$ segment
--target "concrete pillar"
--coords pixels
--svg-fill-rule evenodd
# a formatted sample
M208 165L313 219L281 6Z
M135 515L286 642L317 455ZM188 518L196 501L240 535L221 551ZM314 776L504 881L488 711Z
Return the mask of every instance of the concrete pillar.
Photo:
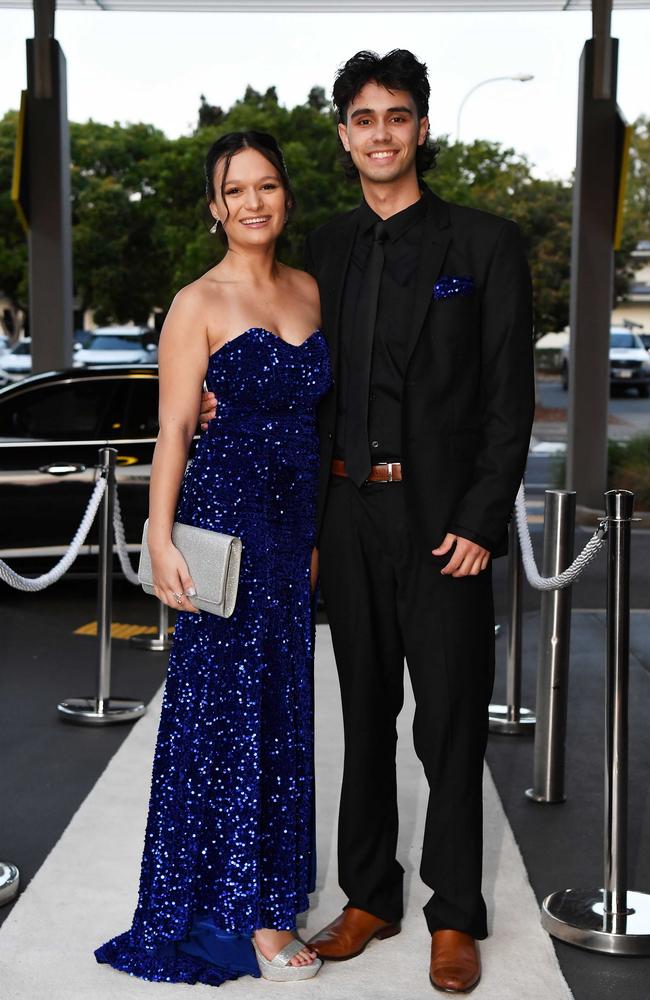
M29 326L32 339L33 372L70 366L72 362L73 317L72 246L70 192L70 148L67 115L66 65L62 50L54 38L54 0L34 0L35 22L35 38L27 40L27 74L28 80L26 145L29 199Z
M607 426L609 403L609 333L613 296L614 261L613 240L616 203L617 163L616 129L617 125L616 93L618 42L609 35L610 0L593 0L595 37L586 43L581 57L577 154L573 207L570 316L569 394L566 487L577 492L578 503L598 508L602 507L607 475Z

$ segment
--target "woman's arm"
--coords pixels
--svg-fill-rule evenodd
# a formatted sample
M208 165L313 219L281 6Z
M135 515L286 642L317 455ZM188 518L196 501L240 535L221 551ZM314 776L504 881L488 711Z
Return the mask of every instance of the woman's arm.
M182 289L175 297L164 324L159 346L159 432L152 462L149 501L149 524L148 537L156 596L171 607L183 610L195 610L185 595L180 602L172 595L183 595L194 589L185 562L170 540L180 486L186 466L189 449L196 428L203 379L207 368L209 351L201 293L195 284Z

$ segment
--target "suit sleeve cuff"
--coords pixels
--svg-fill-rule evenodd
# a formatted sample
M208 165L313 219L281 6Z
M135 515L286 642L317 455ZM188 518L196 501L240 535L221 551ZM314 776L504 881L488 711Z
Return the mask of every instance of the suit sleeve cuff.
M447 531L477 544L491 552L495 546L494 541L481 534L457 524L452 524L448 527Z

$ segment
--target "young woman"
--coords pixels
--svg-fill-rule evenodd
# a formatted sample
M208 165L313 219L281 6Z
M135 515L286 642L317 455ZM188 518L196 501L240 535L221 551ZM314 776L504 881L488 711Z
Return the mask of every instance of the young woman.
M160 339L160 427L151 474L149 539L156 596L178 612L155 755L138 903L131 929L96 950L97 960L146 979L217 985L246 973L284 980L312 978L321 962L295 935L296 915L307 908L314 881L313 772L313 588L317 567L314 547L318 457L315 405L332 383L327 348L321 329L317 283L308 275L277 262L274 249L295 204L280 148L269 134L246 132L226 134L211 146L205 162L208 207L229 246L223 261L176 294ZM192 604L194 589L185 561L170 539L174 520L241 537L244 546L236 608L228 620L197 610ZM203 379L218 398L217 412L186 470L188 452L197 423Z

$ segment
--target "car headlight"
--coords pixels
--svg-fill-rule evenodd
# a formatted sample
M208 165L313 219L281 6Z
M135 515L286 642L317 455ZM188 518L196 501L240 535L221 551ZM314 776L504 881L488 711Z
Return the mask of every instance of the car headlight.
M650 371L650 358L649 360L645 360L641 362L641 368L645 371Z

